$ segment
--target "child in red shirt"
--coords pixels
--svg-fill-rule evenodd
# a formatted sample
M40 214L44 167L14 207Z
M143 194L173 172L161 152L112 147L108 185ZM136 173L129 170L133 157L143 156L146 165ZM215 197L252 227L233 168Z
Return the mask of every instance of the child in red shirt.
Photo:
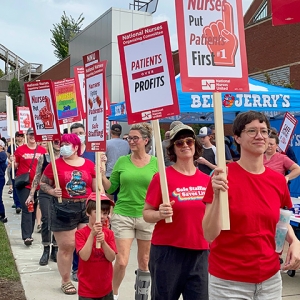
M89 300L93 299L102 300L113 300L112 285L113 267L112 262L114 261L117 251L113 232L106 226L111 206L114 206L114 202L109 199L105 194L101 194L101 222L96 222L96 193L92 192L88 198L86 204L86 213L89 217L89 225L75 232L76 251L79 255L78 280L78 290L79 300ZM96 241L101 242L101 249L96 248Z

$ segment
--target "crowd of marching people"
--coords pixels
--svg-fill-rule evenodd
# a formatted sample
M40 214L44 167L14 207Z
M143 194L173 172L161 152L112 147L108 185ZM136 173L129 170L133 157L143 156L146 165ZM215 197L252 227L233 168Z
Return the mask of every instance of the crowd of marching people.
M125 276L133 240L137 242L136 279L134 283L135 300L147 300L150 295L152 300L176 300L182 296L184 300L206 300L238 299L281 300L282 286L280 270L295 270L300 268L300 243L289 225L286 240L289 245L286 260L280 265L279 254L275 252L275 232L281 208L290 209L292 205L288 183L300 174L300 168L296 160L277 151L278 134L263 113L249 111L238 115L233 124L233 137L224 139L227 170L219 168L217 161L214 126L202 127L197 134L192 127L174 120L162 143L169 202L164 201L164 191L162 187L157 158L151 152L153 133L150 123L133 124L128 133L122 135L122 127L118 124L112 125L106 153L101 156L102 165L97 171L95 165L95 153L86 151L84 124L74 123L61 138L45 145L36 142L33 129L26 131L26 143L23 134L16 132L14 143L8 146L0 139L0 222L7 223L2 197L7 168L12 181L12 187L9 191L13 196L15 212L21 214L21 237L26 248L32 245L37 211L41 210L41 237L43 248L39 264L45 267L50 259L56 262L61 279L60 287L63 293L70 295L78 293L79 300L107 300L124 299L118 292ZM220 197L221 192L228 192L230 230L222 230L221 222ZM98 194L101 205L100 221L96 214L96 200ZM103 190L99 192L97 179L102 181ZM78 280L78 291L72 282Z

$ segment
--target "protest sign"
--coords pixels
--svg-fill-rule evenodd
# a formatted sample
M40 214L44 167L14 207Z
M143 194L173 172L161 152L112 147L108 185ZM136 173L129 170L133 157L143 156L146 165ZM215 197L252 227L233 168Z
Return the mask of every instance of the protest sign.
M282 152L286 152L287 149L289 145L295 129L297 125L298 121L294 116L287 112L283 120L278 137L279 138L279 142L278 146L279 148Z
M9 137L7 129L7 114L5 113L0 113L0 131L1 137L9 138Z
M84 68L82 67L74 67L74 75L76 91L76 94L78 106L82 120L83 119L87 118L86 117L85 96L85 87Z
M173 63L167 22L163 22L126 33L118 36L118 41L126 105L128 121L129 124L158 119L179 114L179 110Z
M300 1L296 0L271 0L272 18L272 22L273 26L282 25L292 24L299 23L300 21Z
M18 125L18 131L21 133L26 133L28 129L28 128L32 127L31 122L30 112L29 107L17 107Z
M51 141L55 139L60 139L59 125L58 123L52 82L49 80L42 80L44 81L29 82L24 84L25 89L25 93L29 106L31 114L32 122L33 127L36 141Z
M105 106L105 72L107 61L97 63L93 64L85 68L85 76L86 98L86 147L88 151L106 151L106 146L105 131L106 133Z
M201 0L176 0L175 5L176 9L177 29L179 52L180 69L182 86L182 91L187 92L195 91L198 92L225 92L229 91L233 92L238 91L249 92L247 60L244 33L243 14L240 0L215 0L211 1Z
M75 78L69 78L62 80L53 82L55 95L58 120L59 124L66 124L76 122L81 120L81 118L78 107L77 100L75 84Z

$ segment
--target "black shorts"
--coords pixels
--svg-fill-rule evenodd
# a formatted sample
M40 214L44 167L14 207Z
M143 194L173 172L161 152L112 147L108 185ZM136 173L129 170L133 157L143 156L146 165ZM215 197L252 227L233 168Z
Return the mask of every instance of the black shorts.
M80 296L79 296L78 300L113 300L113 292L110 292L109 294L103 297L97 298L88 298Z
M179 299L182 294L183 299L192 300L208 300L208 250L193 250L168 246L152 245L150 250L149 269L151 276L151 299L160 300L168 300Z
M85 202L75 202L71 200L69 201L64 201L61 203L58 202L57 198L53 198L52 202L51 211L51 231L55 232L64 231L69 231L77 228L80 223L88 223L89 219L86 213L86 207Z

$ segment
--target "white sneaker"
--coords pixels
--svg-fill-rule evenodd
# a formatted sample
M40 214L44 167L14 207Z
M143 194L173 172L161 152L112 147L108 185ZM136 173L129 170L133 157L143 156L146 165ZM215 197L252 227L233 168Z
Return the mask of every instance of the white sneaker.
M9 194L11 195L8 197L13 198L13 194Z
M113 295L113 299L116 300L118 300L119 294L115 295Z

